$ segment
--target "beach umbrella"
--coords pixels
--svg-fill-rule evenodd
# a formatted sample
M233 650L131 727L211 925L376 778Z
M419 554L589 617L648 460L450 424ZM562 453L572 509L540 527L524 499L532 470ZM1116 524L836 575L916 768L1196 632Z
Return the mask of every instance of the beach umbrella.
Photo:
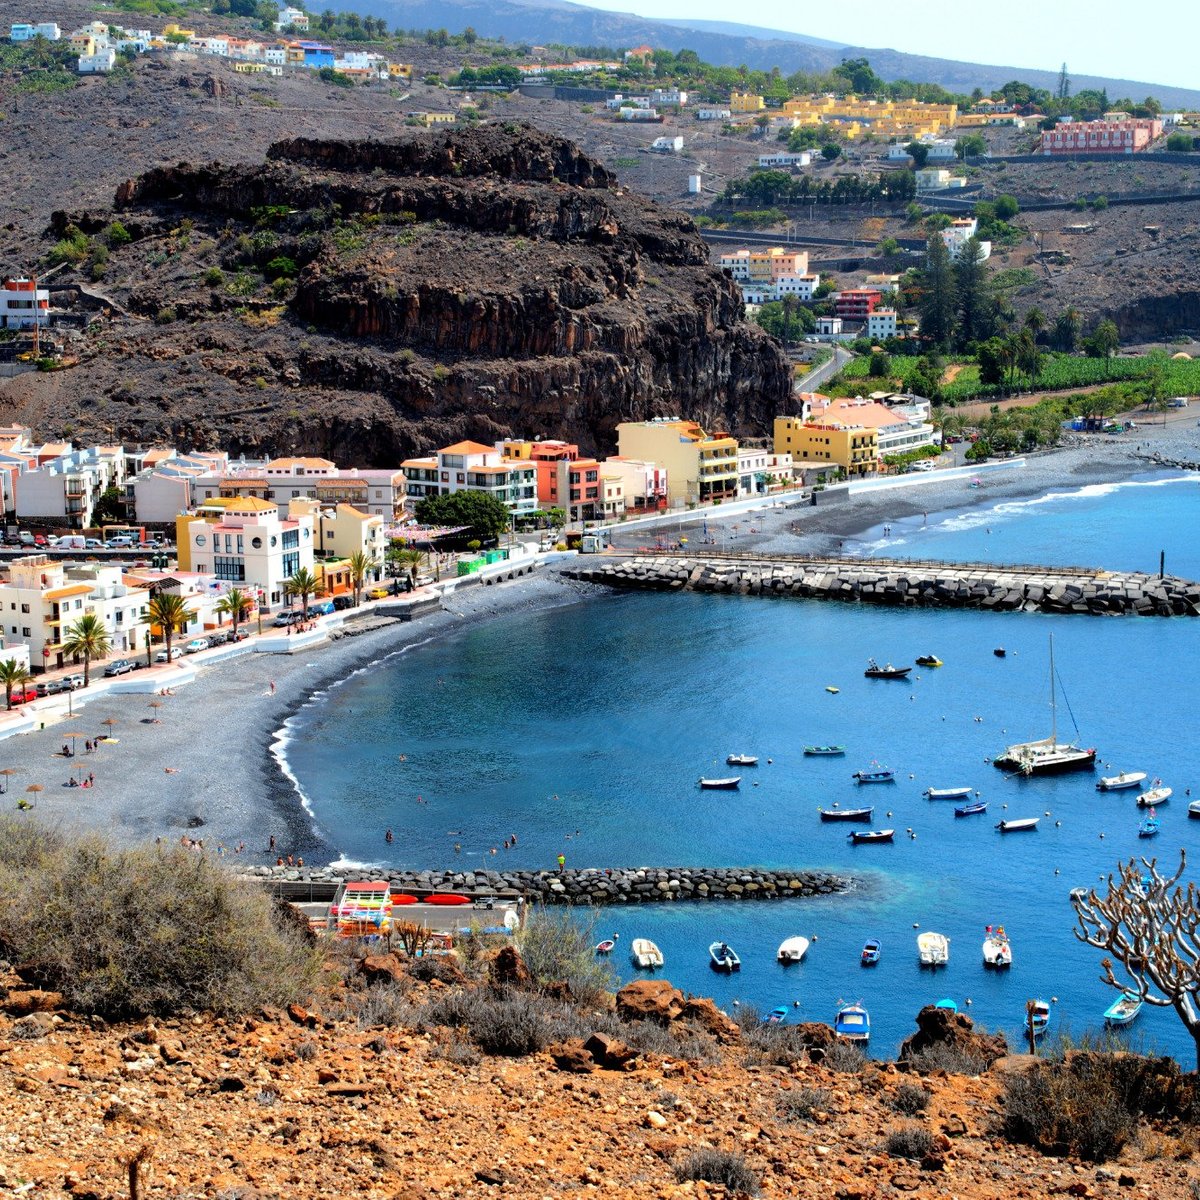
M161 701L157 700L153 700L148 703L147 707L151 708L154 712L154 715L149 719L151 723L160 723L156 711L162 707Z
M8 768L0 769L0 775L8 778L20 772L19 768L6 767ZM0 794L7 791L7 787L3 784L0 784Z
M110 732L119 722L116 718L109 717L100 722L104 725L109 728Z

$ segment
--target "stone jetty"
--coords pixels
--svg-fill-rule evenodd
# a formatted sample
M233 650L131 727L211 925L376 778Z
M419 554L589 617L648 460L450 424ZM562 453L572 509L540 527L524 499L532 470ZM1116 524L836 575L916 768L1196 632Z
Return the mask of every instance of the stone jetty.
M492 897L510 898L523 897L529 901L553 904L607 905L709 900L768 900L826 895L848 890L853 884L849 878L812 870L776 870L753 867L739 868L640 867L636 868L586 868L558 871L359 871L352 878L388 879L393 892L411 894L420 899L441 891L479 898ZM279 884L281 892L294 899L298 888L310 890L314 899L330 895L348 876L332 869L257 867L245 873L251 878Z
M607 557L582 564L567 573L580 580L621 588L828 599L892 606L975 608L999 612L1028 611L1098 615L1200 616L1200 584L1173 576L1083 568L903 560L745 554L657 554L625 558Z

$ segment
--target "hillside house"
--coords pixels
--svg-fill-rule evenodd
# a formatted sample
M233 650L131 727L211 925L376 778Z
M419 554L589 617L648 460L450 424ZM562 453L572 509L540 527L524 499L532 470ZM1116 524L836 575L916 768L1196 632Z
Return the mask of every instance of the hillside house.
M277 18L273 24L273 28L277 32L290 27L299 32L307 32L310 27L309 17L304 11L290 6L281 8Z
M726 107L710 107L697 107L695 114L697 120L702 121L727 121L731 119L732 113L730 109Z
M963 217L954 219L949 227L941 231L941 236L946 246L952 261L956 261L961 253L964 246L969 240L976 237L978 229L978 220L973 217ZM992 247L990 241L978 241L983 260L990 257Z
M1151 143L1162 136L1163 124L1159 119L1131 119L1060 123L1054 129L1043 132L1038 152L1046 156L1067 155L1078 153L1119 153L1130 154L1145 151Z
M780 153L761 155L757 159L759 169L793 169L811 166L812 157L809 151L794 153Z
M44 22L35 24L23 23L13 23L10 28L10 41L16 43L29 41L40 36L48 41L56 42L60 40L62 35L59 26L53 22Z
M49 290L36 287L36 281L24 277L7 278L0 282L0 329L30 329L36 325L45 326L49 319Z

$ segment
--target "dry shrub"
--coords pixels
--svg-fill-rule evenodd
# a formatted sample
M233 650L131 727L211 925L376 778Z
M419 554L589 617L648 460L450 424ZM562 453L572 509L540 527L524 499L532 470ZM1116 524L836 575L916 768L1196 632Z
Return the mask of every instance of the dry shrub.
M853 1043L838 1041L827 1050L821 1065L840 1073L856 1074L865 1071L868 1059L862 1050Z
M615 976L607 961L597 956L594 949L598 940L595 916L581 917L568 908L538 906L530 910L516 943L535 986L542 988L565 984L571 996L581 1004L593 1004L614 987Z
M0 951L42 987L61 991L74 1011L118 1018L200 1011L231 1015L300 998L309 992L319 969L319 957L296 931L280 927L264 889L238 880L205 857L177 848L116 848L98 836L76 838L0 817Z
M826 1112L833 1098L829 1089L804 1087L791 1089L781 1092L777 1101L777 1109L782 1120L792 1122L812 1119L814 1113L819 1111Z
M912 1056L908 1061L912 1069L919 1074L927 1074L937 1071L942 1071L954 1075L978 1076L987 1070L989 1063L987 1059L970 1053L962 1048L944 1044L935 1044Z
M885 1144L885 1150L891 1156L917 1160L921 1160L932 1151L933 1139L929 1131L917 1124L895 1128L889 1132Z
M898 1112L911 1116L915 1116L925 1111L930 1103L930 1095L925 1089L917 1085L909 1084L904 1084L897 1091L892 1100L892 1107Z
M741 1154L712 1148L702 1148L693 1152L675 1168L676 1179L681 1183L700 1180L722 1186L731 1194L743 1193L752 1196L759 1195L761 1183L758 1175L750 1168Z

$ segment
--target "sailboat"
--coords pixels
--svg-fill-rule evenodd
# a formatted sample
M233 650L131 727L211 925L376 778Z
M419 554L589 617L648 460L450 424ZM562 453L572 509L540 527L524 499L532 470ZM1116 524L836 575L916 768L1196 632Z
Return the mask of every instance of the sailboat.
M1052 634L1049 641L1051 732L1048 738L1010 745L993 760L995 766L1016 771L1026 776L1047 774L1094 768L1096 757L1096 749L1079 747L1076 742L1059 742L1057 734L1057 702L1053 639Z

